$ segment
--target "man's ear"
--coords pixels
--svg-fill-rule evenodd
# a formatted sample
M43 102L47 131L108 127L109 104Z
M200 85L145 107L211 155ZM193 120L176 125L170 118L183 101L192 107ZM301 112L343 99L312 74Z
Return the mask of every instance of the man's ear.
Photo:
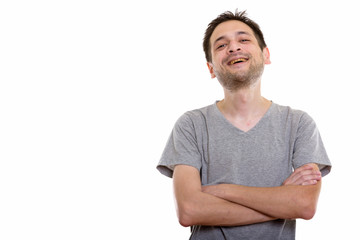
M216 78L216 75L215 75L212 63L208 62L207 63L207 64L209 71L211 75L211 78Z
M267 64L271 64L270 57L270 53L268 47L266 47L263 49L264 63Z

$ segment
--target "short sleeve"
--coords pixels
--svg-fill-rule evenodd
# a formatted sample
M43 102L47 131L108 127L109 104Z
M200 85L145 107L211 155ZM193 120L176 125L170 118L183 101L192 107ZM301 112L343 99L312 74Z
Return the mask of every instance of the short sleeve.
M318 129L314 121L307 113L303 113L299 120L294 147L293 158L293 165L294 169L308 163L315 163L319 165L319 168L323 176L327 175L331 169L331 163L326 152L325 148Z
M195 127L190 114L185 114L179 118L174 127L167 142L164 150L160 160L156 168L163 174L168 177L172 177L174 168L175 166L180 164L192 166L196 168L200 171L201 165L201 154L198 147L197 139L196 134Z

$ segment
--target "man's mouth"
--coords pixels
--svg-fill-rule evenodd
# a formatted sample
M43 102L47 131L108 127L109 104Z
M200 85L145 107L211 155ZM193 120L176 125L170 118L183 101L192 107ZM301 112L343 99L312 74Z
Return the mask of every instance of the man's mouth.
M239 58L234 60L233 60L229 62L229 65L233 65L234 64L244 62L248 60L245 58Z

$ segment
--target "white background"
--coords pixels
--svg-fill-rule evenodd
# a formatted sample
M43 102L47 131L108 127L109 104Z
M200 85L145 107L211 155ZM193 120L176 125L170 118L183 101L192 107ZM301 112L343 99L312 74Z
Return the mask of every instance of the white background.
M171 179L162 176L155 168L176 119L185 111L205 106L222 99L222 89L216 80L210 78L202 49L202 38L207 24L219 14L227 10L247 10L250 18L254 19L261 27L270 50L272 63L266 67L262 82L263 95L277 103L308 111L317 123L333 165L332 173L324 179L316 217L309 221L298 221L297 239L354 239L358 234L359 196L358 178L359 164L358 143L359 130L358 97L360 41L358 3L350 0L336 1L147 1L82 1L78 0L52 1L14 1L0 2L0 239L188 239L190 230L178 225L173 200Z

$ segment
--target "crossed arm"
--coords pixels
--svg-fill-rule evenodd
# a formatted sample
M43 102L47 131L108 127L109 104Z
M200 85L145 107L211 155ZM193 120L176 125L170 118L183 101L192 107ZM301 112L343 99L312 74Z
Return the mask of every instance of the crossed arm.
M291 219L296 218L311 219L315 213L316 207L321 185L321 174L316 164L307 164L294 171L284 182L282 186L265 188L255 187L248 187L240 185L228 184L223 184L208 186L201 186L199 171L194 167L183 165L177 165L174 170L174 188L178 217L181 225L185 226L200 225L223 226L235 226L244 225L268 221L278 219Z

